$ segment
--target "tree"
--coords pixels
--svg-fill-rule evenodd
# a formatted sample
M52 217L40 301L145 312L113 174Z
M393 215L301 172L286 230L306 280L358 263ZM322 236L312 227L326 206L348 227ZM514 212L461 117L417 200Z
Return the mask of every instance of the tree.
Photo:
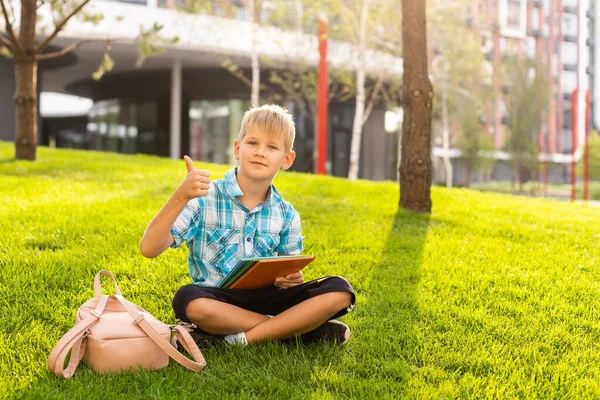
M317 71L312 67L307 66L302 63L295 63L282 70L274 70L270 72L269 81L273 86L284 93L287 100L292 101L304 110L316 123L317 107ZM342 101L350 99L353 95L352 77L348 71L336 70L330 71L330 84L328 90L328 101L335 99ZM274 93L273 97L277 100L281 100L280 95Z
M387 36L385 31L389 23L385 18L393 15L390 7L395 3L383 0L376 1L372 5L373 0L363 0L359 2L348 0L344 0L340 3L347 36L357 47L357 55L358 61L356 71L356 98L350 154L350 162L348 178L355 181L358 177L360 152L362 137L362 129L367 120L377 100L378 94L385 78L383 72L379 73L369 101L366 100L366 65L367 49L376 47L374 42L379 42L375 33L376 29L384 29L379 36L383 37ZM390 45L385 41L383 45Z
M513 171L516 175L519 186L519 192L523 192L523 183L535 167L537 155L536 137L541 127L544 113L547 107L547 84L543 66L537 72L530 64L520 60L514 60L508 64L511 79L508 94L508 118L507 125L510 131L507 147L512 157Z
M261 57L258 51L257 40L259 27L262 22L261 17L263 10L264 1L258 0L246 0L243 2L228 0L209 1L205 0L184 0L176 5L176 9L181 12L189 14L204 14L215 15L218 9L220 15L227 18L232 18L239 7L246 8L251 25L250 30L250 60L251 64L250 71L250 78L247 77L244 72L236 63L229 59L224 60L221 65L233 75L250 88L250 103L252 107L258 107L260 103L260 91L263 87L260 82L260 69Z
M457 143L457 148L461 149L463 163L465 170L465 179L463 183L465 187L469 187L471 182L472 172L480 167L488 167L493 161L491 154L495 149L494 144L490 136L481 134L483 129L481 122L481 116L475 105L467 105L458 112L461 130L461 135Z
M452 169L448 155L450 144L450 126L452 121L459 122L461 127L459 139L452 144L462 150L462 158L466 168L465 185L469 186L472 170L485 164L484 152L494 150L489 146L493 142L479 121L491 119L484 115L486 102L493 99L493 92L491 86L491 64L486 59L481 47L482 39L479 27L480 16L464 12L472 7L471 0L432 0L428 3L427 16L430 26L428 32L434 47L434 56L432 62L432 74L437 95L434 102L434 115L441 119L442 137L445 150L444 164L446 169L447 188L451 187Z
M35 160L38 136L37 127L37 75L38 63L64 55L87 43L94 42L104 42L108 44L119 39L83 40L56 51L47 52L51 43L73 17L77 16L90 23L97 23L104 17L100 14L87 13L84 8L91 0L82 0L78 2L74 0L55 1L47 0L20 0L20 7L15 7L12 0L0 0L0 12L2 13L3 29L0 33L0 53L13 59L15 67L16 86L14 99L15 105L16 133L15 137L16 159ZM162 52L162 47L154 42L162 26L155 24L149 30L142 29L137 42L141 56L151 56ZM99 80L103 73L112 70L113 62L106 53L94 77ZM38 23L44 19L44 15L51 15L53 23L52 30L48 36L42 33L46 27ZM178 40L174 37L173 42Z
M592 130L589 135L588 149L589 159L589 178L592 180L600 180L600 135L597 130ZM579 162L577 170L577 174L579 177L583 177L583 162Z
M329 69L330 78L329 99L336 99L342 101L355 97L356 101L351 143L350 156L349 178L355 180L358 176L362 129L374 106L383 99L389 104L397 102L398 94L397 83L393 77L381 72L371 79L367 76L366 59L368 50L378 50L399 54L399 46L390 41L389 37L398 37L391 30L397 29L397 22L391 23L393 14L391 8L395 2L388 0L321 0L317 1L295 0L294 4L286 0L273 1L276 5L270 23L283 29L294 27L299 31L314 33L315 22L319 14L324 13L328 16L328 37L355 44L357 61L355 72L350 65L345 69ZM305 65L292 61L286 66L284 71L271 73L270 81L284 91L289 99L301 99L300 107L306 107L316 121L316 74ZM298 19L294 22L290 18L292 5L296 12Z
M316 124L317 116L317 72L315 68L304 63L292 59L283 63L272 63L274 69L270 72L269 81L275 92L271 97L278 101L282 100L279 93L283 93L287 100L292 101L311 117ZM299 39L295 46L302 46L305 40L304 32L318 34L315 30L316 22L321 14L334 15L339 12L339 4L331 0L312 1L302 0L295 0L293 5L287 1L277 7L270 17L268 22L283 29L293 27L299 33ZM329 69L328 101L335 100L345 101L350 99L355 93L351 72L347 70L335 69ZM341 30L339 24L334 21L329 22L328 31L335 34ZM290 5L295 9L296 17L295 21L291 21L289 16L293 14Z
M432 175L431 154L431 127L433 88L428 76L425 0L401 0L402 20L403 66L404 70L402 94L402 102L404 114L402 128L400 179L400 207L411 210L430 212L432 205L430 195L430 191Z

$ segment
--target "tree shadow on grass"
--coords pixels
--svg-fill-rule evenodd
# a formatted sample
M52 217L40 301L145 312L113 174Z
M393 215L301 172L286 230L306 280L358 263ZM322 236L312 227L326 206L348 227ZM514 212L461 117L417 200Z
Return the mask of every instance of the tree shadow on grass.
M363 359L356 365L357 371L368 384L361 384L365 390L353 395L381 398L404 398L412 372L421 365L419 353L419 340L415 327L419 320L418 297L418 288L421 272L420 270L429 227L430 214L398 210L386 239L380 261L375 266L365 298L365 303L357 306L357 322L355 340L360 341L361 351Z
M380 258L372 267L369 279L364 285L355 285L358 301L354 310L344 319L352 328L352 337L343 354L330 355L314 365L310 397L325 398L405 398L410 390L410 382L415 370L422 366L422 349L416 325L421 318L418 307L418 289L423 257L429 226L430 215L402 210L398 210L392 217L391 228L387 234Z

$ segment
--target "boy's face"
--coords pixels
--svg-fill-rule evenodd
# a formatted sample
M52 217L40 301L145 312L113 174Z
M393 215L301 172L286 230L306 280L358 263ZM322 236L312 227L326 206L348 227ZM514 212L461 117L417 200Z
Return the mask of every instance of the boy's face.
M295 158L295 151L286 152L283 138L279 138L266 132L262 129L253 125L249 125L241 142L237 139L234 143L234 153L235 157L240 163L239 169L248 177L255 180L266 180L271 181L280 169L286 170L291 166Z

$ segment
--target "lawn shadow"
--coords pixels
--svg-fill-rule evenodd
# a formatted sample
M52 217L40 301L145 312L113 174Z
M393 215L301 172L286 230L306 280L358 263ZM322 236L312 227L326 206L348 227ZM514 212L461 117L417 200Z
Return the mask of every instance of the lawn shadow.
M376 398L396 398L405 397L411 375L422 363L420 359L420 343L416 326L420 318L418 304L418 288L421 273L420 269L429 228L430 214L420 213L399 209L396 213L390 230L386 238L381 258L374 268L369 286L365 294L364 304L358 304L356 309L355 340L360 341L364 359L359 363L361 372L366 380L372 379L374 363L377 367L380 382L374 382L369 386L378 389L370 393ZM363 342L370 344L364 347Z

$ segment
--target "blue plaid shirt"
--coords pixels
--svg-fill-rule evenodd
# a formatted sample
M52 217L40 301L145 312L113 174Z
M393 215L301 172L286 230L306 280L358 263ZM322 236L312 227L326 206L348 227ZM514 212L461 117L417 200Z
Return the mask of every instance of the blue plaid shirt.
M237 168L226 172L224 179L211 181L208 194L189 201L176 220L171 232L175 240L171 247L177 248L185 241L189 249L188 266L193 283L203 286L216 286L222 281L241 258L274 256L280 254L296 255L303 251L303 240L299 215L290 203L284 200L272 184L265 200L250 211L236 198L243 195L236 178Z

